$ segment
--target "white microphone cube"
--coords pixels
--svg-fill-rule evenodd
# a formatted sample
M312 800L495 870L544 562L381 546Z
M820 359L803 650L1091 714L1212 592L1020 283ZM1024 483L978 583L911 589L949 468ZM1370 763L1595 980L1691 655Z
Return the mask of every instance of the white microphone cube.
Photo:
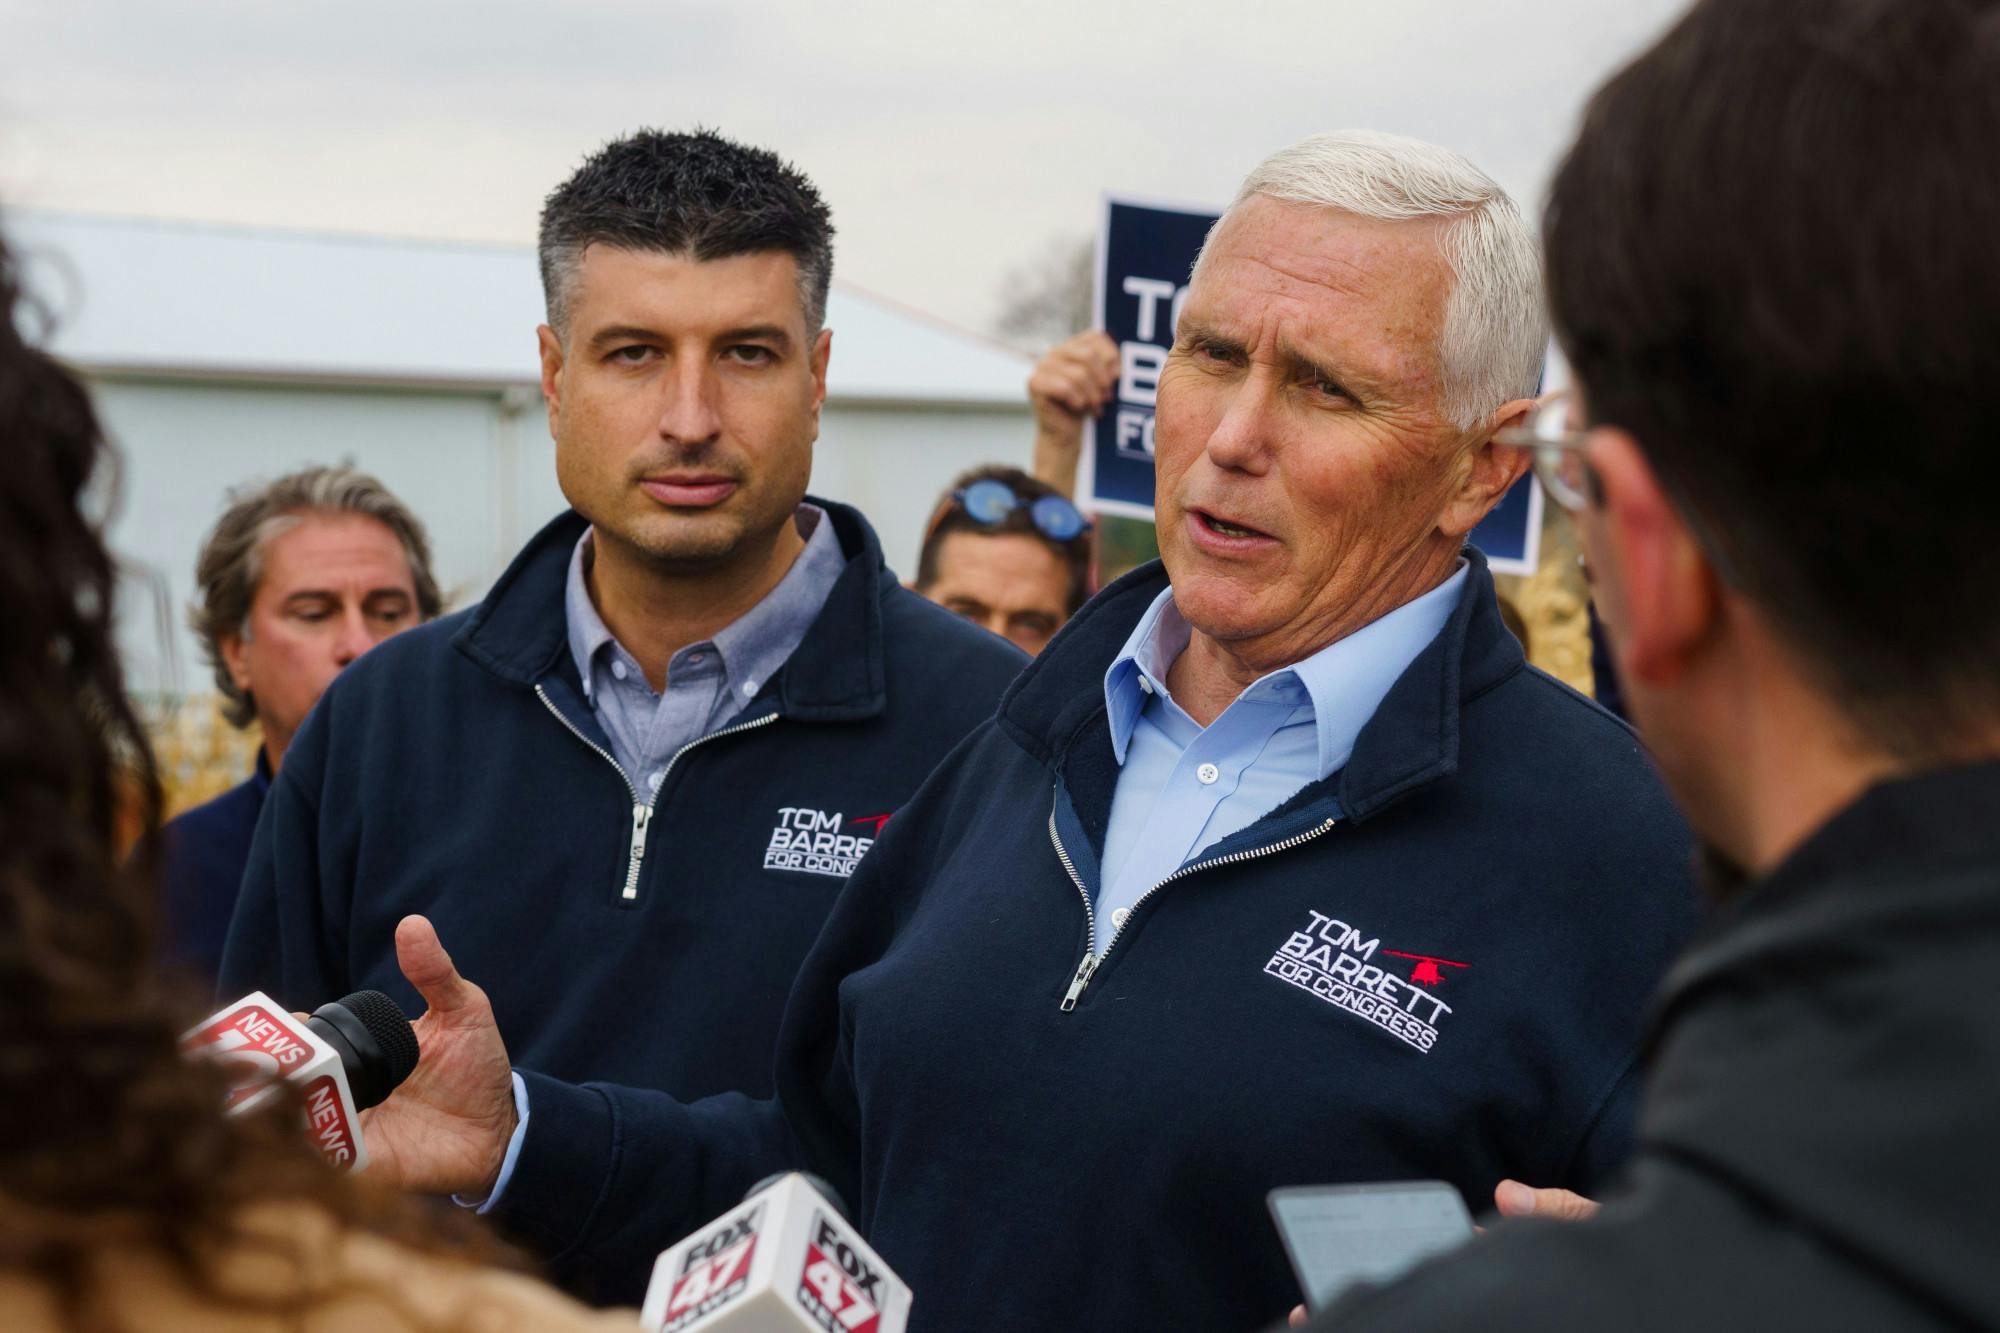
M782 1178L659 1255L647 1292L640 1322L646 1333L904 1333L913 1293L847 1222L804 1177L795 1173Z
M184 1033L179 1044L183 1055L224 1064L235 1076L225 1103L226 1114L251 1114L274 1099L279 1082L295 1083L304 1099L309 1137L331 1166L357 1171L366 1167L368 1161L356 1111L339 1054L291 1013L261 992L253 992Z

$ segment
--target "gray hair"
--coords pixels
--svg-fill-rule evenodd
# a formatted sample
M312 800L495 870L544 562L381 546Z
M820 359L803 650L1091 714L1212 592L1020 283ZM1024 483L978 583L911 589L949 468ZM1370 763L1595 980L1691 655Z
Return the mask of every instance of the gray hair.
M229 505L204 544L196 565L198 599L190 609L190 625L200 639L218 691L224 696L223 714L235 727L246 727L256 716L254 698L234 682L221 652L221 640L243 634L263 573L265 555L272 540L312 515L359 514L379 521L398 537L407 559L421 619L430 620L441 612L444 600L431 570L428 538L422 524L406 506L376 478L347 465L311 467L268 482L236 488L228 494Z
M1372 131L1338 131L1310 136L1271 155L1250 172L1222 220L1255 195L1382 220L1448 218L1439 243L1455 281L1447 303L1440 351L1446 416L1460 429L1473 429L1508 401L1536 394L1549 337L1538 241L1509 195L1494 181L1460 154L1416 139Z

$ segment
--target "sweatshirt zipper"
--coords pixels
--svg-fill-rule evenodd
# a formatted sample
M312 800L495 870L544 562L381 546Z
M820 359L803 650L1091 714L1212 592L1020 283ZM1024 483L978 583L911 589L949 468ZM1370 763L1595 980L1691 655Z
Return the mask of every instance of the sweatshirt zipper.
M1072 1011L1104 958L1114 949L1125 928L1123 923L1116 927L1101 956L1095 949L1095 916L1090 896L1060 838L1053 807L1048 822L1049 837L1059 860L1075 885L1083 902L1087 923L1085 951L1060 1006L1062 1012ZM1150 898L1168 884L1204 869L1251 860L1292 849L1321 835L1334 827L1339 820L1330 817L1319 824L1273 844L1241 851L1184 866L1150 887L1131 904L1126 921Z
M626 877L621 893L621 900L629 902L636 899L649 828L658 794L657 788L650 799L642 802L630 777L610 753L583 734L561 711L546 694L541 684L534 687L537 696L550 713L578 740L609 764L625 784L632 801L632 821ZM756 728L776 721L780 714L773 712L699 737L680 747L670 758L661 771L661 787L680 758L696 747L716 739Z

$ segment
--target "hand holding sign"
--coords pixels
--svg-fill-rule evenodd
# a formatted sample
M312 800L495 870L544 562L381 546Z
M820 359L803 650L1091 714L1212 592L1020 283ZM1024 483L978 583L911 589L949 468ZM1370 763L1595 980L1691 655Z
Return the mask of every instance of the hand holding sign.
M1116 344L1103 332L1092 330L1072 337L1048 351L1034 369L1027 385L1035 417L1036 431L1033 453L1033 475L1067 495L1075 495L1076 476L1086 420L1099 414L1109 402L1119 374L1119 352Z

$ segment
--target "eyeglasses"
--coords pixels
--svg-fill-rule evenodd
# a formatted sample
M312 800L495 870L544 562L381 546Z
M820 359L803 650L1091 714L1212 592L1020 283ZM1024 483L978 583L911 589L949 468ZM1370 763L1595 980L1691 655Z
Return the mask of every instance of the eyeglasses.
M1598 483L1584 453L1590 433L1571 427L1572 394L1567 390L1559 390L1537 401L1520 425L1500 431L1495 438L1498 443L1530 451L1534 472L1547 494L1564 508L1573 512L1585 510L1598 495Z
M1530 451L1535 475L1547 494L1567 511L1580 512L1601 500L1603 488L1585 453L1591 433L1572 427L1573 394L1561 389L1538 400L1519 426L1504 429L1494 436L1497 443ZM1707 522L1669 477L1660 476L1660 484L1719 579L1730 587L1742 587L1736 565Z
M1092 525L1075 505L1061 495L1043 494L1030 500L1018 494L1005 482L988 477L952 492L952 498L969 517L984 525L999 525L1016 509L1026 503L1033 524L1042 535L1055 542L1066 542L1089 530Z

